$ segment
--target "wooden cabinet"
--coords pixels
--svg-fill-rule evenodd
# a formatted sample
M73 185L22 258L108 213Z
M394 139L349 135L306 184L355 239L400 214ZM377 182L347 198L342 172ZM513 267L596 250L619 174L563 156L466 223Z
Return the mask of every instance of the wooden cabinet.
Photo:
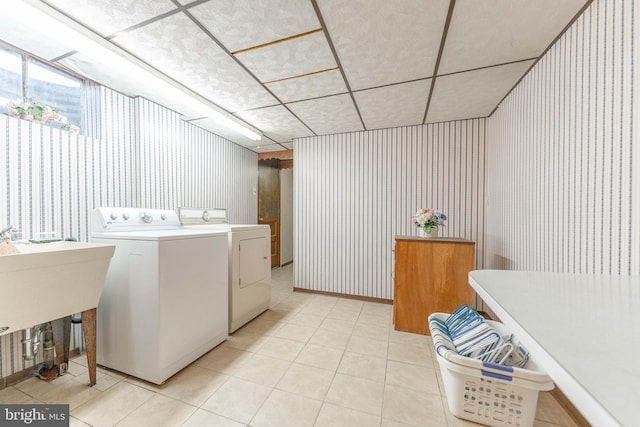
M473 305L474 292L468 283L468 273L474 269L474 259L475 243L467 240L442 238L434 239L406 236L397 236L395 250L394 291L394 322L396 330L429 335L427 317L434 312L451 312L462 303Z

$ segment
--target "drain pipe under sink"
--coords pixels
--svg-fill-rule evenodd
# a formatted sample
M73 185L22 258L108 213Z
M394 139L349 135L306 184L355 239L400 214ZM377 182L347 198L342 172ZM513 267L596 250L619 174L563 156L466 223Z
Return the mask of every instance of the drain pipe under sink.
M23 337L22 341L23 347L23 358L26 360L34 360L38 352L40 341L39 337L41 332L43 332L45 328L45 324L41 324L35 326L31 328L27 328L23 330Z

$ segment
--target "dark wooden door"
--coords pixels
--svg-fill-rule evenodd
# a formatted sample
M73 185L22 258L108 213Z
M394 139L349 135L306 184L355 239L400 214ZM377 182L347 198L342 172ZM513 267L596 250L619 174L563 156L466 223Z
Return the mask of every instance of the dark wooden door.
M271 262L272 268L280 265L280 190L279 163L279 159L270 159L266 160L259 160L258 199L258 224L268 224L271 229Z

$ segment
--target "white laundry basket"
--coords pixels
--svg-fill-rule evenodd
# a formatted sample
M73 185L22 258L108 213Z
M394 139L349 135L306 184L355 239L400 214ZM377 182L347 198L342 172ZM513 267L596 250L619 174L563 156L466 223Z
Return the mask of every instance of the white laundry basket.
M539 391L550 390L554 387L552 380L536 363L531 356L524 369L484 362L477 359L461 356L454 351L441 348L436 353L445 388L449 409L456 417L491 426L533 426L534 422ZM508 329L500 322L485 321L502 335L510 335ZM449 315L442 313L435 313L430 316L444 321ZM435 340L433 346L438 346ZM514 344L519 345L515 339Z

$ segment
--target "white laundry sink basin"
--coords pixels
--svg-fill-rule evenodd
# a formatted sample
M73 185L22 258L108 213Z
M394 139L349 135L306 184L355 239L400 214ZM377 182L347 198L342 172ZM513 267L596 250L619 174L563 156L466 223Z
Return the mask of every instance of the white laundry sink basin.
M115 249L115 245L63 241L59 242L36 244L15 244L21 253L0 256L0 331L0 335L14 332L39 324L97 307L99 302L107 270Z

